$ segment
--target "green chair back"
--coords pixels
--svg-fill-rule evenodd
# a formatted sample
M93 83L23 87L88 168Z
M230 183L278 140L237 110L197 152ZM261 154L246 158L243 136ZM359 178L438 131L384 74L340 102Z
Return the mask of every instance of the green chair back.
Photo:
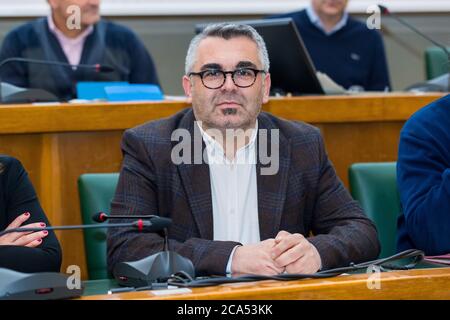
M428 80L432 79L449 72L449 67L448 56L444 53L442 49L438 47L430 47L425 50L425 58L426 76ZM446 49L450 50L450 47Z
M349 171L349 180L351 192L354 199L358 201L366 214L376 225L381 245L381 249L380 258L386 257L396 253L396 241L397 219L401 211L400 201L396 181L396 162L386 162L384 163L356 163L350 166Z
M78 182L78 186L82 219L83 224L96 224L92 219L92 215L100 211L109 213L110 209L110 204L116 189L119 173L105 173L103 174L84 174L79 177ZM84 230L84 239L87 265L88 269L88 276L90 280L111 278L107 270L106 237L106 229L96 229L90 230Z

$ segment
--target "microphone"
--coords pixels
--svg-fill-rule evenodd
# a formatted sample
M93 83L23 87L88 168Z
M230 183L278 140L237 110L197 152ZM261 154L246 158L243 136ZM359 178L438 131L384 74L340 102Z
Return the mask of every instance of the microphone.
M450 72L450 52L445 45L442 44L436 41L419 30L401 18L397 15L393 13L385 6L378 4L378 8L379 8L382 15L389 16L393 18L401 24L405 26L409 29L423 38L441 49L447 55L449 67L449 74ZM449 91L450 89L450 76L449 78L448 86L447 91Z
M0 102L11 103L29 102L46 101L58 101L57 97L47 91L40 89L26 89L7 84L3 84L0 76ZM97 73L103 72L106 73L114 71L113 67L107 65L95 64L91 65L87 64L81 64L75 65L63 62L33 59L28 58L12 57L13 58L8 58L0 62L0 69L6 65L13 62L59 66L71 68L75 70L79 68L92 70ZM7 92L4 97L2 92L3 90Z
M129 219L136 218L149 220L150 225L145 228L151 232L157 232L164 239L163 246L163 251L151 255L136 261L127 261L118 263L114 268L113 274L119 285L130 287L152 287L165 282L174 274L181 272L188 274L191 278L195 277L195 269L191 260L173 251L169 251L169 246L168 233L167 229L173 221L171 219L162 217L155 215L109 215L104 212L99 212L91 216L93 220L101 223L110 219Z
M102 223L110 219L136 219L149 220L144 222L146 223L145 231L149 232L158 232L169 227L173 221L171 219L158 216L154 215L116 215L112 216L107 214L103 212L98 212L91 217L95 222Z
M92 220L96 222L101 223L106 221L110 219L149 219L156 218L165 219L167 218L162 218L158 216L154 215L131 215L133 216L127 215L117 215L111 216L104 212L98 212L93 215L92 216Z
M84 284L79 288L70 289L67 285L71 279L66 275L58 272L34 273L22 273L0 267L0 300L18 299L25 300L49 300L72 298L82 295L84 288ZM39 228L27 228L27 227L8 229L0 232L0 237L6 234L17 232L37 232L45 230L63 230L86 229L111 228L117 228L130 227L143 232L156 227L151 222L140 220L126 223L83 225L78 225L58 226Z
M75 65L67 63L56 61L52 61L35 59L15 57L11 57L13 58L8 58L0 62L0 69L5 65L9 63L15 62L26 63L36 64L51 65L69 67L74 69L81 68L86 69L90 69L96 72L104 72L106 73L115 71L113 67L107 65L95 64L92 65L88 64L81 64Z
M113 228L118 228L129 227L137 229L139 231L145 231L154 232L157 226L148 221L144 221L140 219L134 222L124 223L107 224L79 225L57 226L46 227L40 228L25 228L27 227L7 229L0 232L0 237L6 234L17 232L33 232L57 230L65 230L88 229Z

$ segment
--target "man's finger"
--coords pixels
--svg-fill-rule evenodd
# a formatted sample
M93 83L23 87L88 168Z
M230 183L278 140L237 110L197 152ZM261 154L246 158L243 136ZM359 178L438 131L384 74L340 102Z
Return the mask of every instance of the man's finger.
M282 254L291 248L295 246L305 239L304 238L301 234L292 234L282 239L280 242L276 244L274 248L272 249L271 254L272 259L276 259Z
M300 243L286 251L273 261L277 267L283 268L288 266L288 265L293 263L305 255L306 249L306 247Z
M279 242L286 237L292 234L286 231L282 230L277 234L277 236L275 238L275 242L277 243Z

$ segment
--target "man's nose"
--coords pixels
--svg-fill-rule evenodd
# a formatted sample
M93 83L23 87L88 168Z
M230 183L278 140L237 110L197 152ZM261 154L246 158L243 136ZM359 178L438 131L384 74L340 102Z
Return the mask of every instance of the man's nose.
M229 73L227 74L225 74L225 81L221 89L224 90L229 91L236 90L237 86L235 84L233 80L233 75Z

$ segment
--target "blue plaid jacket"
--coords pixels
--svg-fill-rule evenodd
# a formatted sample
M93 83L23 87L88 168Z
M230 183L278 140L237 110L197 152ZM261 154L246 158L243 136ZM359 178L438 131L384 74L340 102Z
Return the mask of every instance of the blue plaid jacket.
M271 129L279 129L279 169L276 175L262 175L260 169L264 166L259 159L257 165L258 211L261 240L274 238L281 229L293 233L301 233L317 248L322 260L322 268L326 269L374 259L378 256L380 248L375 227L352 198L339 179L327 156L319 129L304 123L284 120L263 112L258 116L259 130L267 129L268 135L267 141L271 141ZM169 118L152 121L126 131L123 136L122 149L124 157L117 189L111 205L111 215L155 214L171 218L173 222L169 229L169 245L171 249L191 259L198 275L223 275L226 271L226 265L232 250L238 243L230 241L213 241L213 220L209 169L208 164L174 164L171 159L172 149L177 142L171 141L172 132L179 127L188 130L192 137L197 129L192 109L188 108ZM134 261L163 250L163 239L159 234L141 233L125 228L108 230L108 266L111 271L117 263L124 261Z

